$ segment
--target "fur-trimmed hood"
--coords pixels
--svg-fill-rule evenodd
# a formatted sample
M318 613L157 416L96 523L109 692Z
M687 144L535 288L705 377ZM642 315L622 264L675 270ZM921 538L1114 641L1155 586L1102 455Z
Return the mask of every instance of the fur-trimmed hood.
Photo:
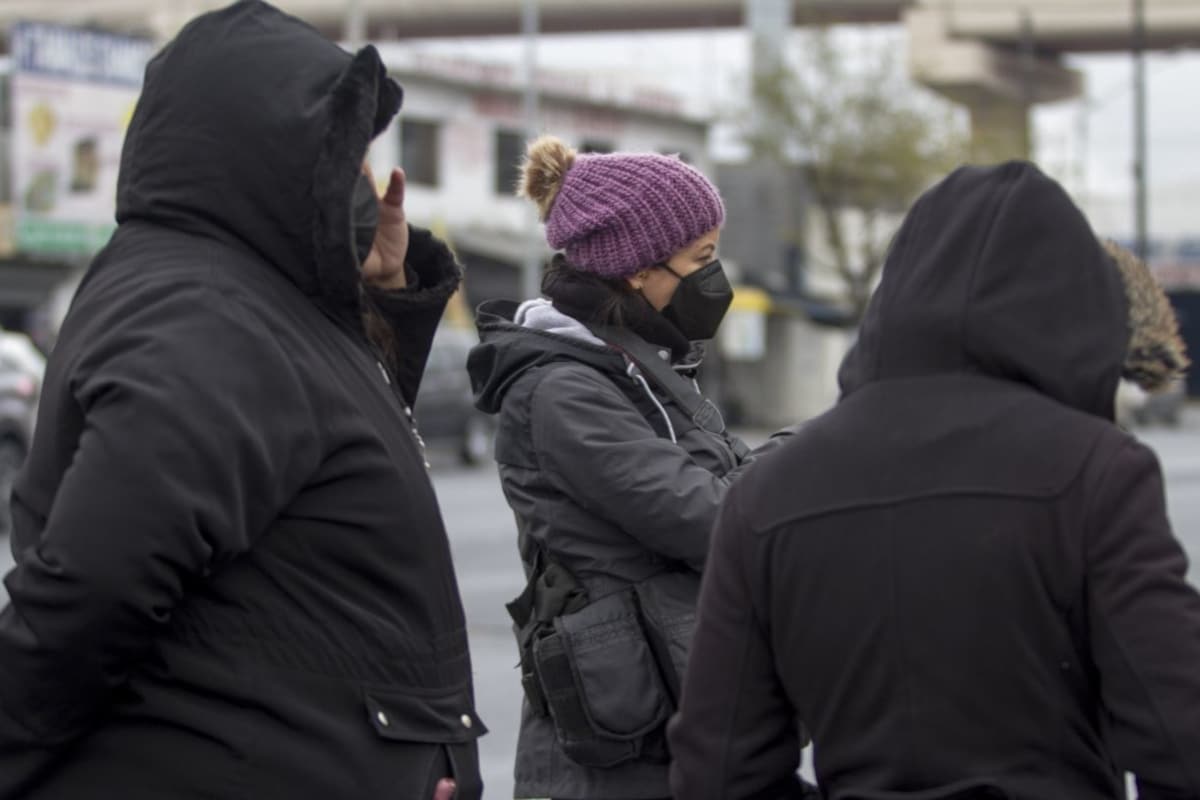
M403 92L389 77L375 48L368 46L351 56L308 25L258 0L243 0L219 12L203 15L185 27L148 65L145 83L123 150L117 197L117 222L142 220L220 240L253 252L285 274L305 292L348 319L358 319L360 284L351 231L351 196L370 141L387 126L400 107Z
M1112 420L1116 393L1130 343L1129 308L1119 271L1066 191L1028 162L1011 162L997 167L961 167L917 201L900 229L884 268L881 283L867 310L858 341L842 365L839 377L844 396L873 381L950 372L976 372L1025 384L1073 408Z
M1130 339L1121 375L1149 392L1161 391L1186 371L1190 364L1184 343L1179 333L1179 324L1172 305L1144 262L1130 251L1111 241L1105 241L1104 248L1115 262L1121 275L1129 308Z

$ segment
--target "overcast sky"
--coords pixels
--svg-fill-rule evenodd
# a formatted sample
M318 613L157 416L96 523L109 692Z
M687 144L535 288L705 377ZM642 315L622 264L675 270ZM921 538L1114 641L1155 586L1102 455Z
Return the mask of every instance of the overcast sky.
M1069 63L1084 72L1087 98L1039 108L1035 116L1036 156L1042 166L1064 182L1087 208L1097 228L1108 235L1123 236L1131 230L1132 76L1128 55L1073 57ZM590 71L603 79L665 86L684 96L690 109L719 116L733 114L746 105L745 78L749 57L747 34L738 29L697 32L543 36L538 45L539 63L546 68ZM1152 233L1166 236L1200 235L1200 51L1152 55L1147 59ZM519 60L521 41L510 39L437 40L414 46L481 60ZM850 52L881 47L903 47L903 36L896 27L840 29L838 42ZM802 46L803 34L795 34L796 46Z

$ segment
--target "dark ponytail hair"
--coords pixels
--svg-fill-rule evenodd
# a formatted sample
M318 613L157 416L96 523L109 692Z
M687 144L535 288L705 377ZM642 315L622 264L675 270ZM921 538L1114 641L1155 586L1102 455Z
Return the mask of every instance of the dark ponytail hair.
M571 267L560 253L552 259L543 276L541 292L563 311L586 323L594 323L627 329L638 314L644 314L646 301L624 278L606 278Z

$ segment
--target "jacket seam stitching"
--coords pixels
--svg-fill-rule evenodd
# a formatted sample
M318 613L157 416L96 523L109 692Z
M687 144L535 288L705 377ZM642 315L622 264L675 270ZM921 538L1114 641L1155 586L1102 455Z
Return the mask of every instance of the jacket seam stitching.
M895 526L894 514L889 514L888 523L889 555L893 566L890 570L891 615L893 620L894 642L901 673L903 677L903 690L905 713L910 731L915 729L917 725L914 709L913 692L911 673L911 664L903 633L905 626L902 613L896 553L898 544ZM912 760L912 737L905 736L904 740L911 764Z
M1175 739L1170 733L1170 728L1166 725L1159 706L1155 701L1152 695L1146 688L1146 683L1133 665L1120 641L1113 633L1106 616L1098 615L1100 623L1104 626L1104 631L1112 642L1117 652L1130 673L1136 679L1137 687L1145 697L1147 706L1151 710L1165 742L1169 743L1170 749L1177 760L1178 765L1184 770L1183 774L1192 785L1192 790L1200 791L1200 784L1194 782L1195 778Z
M559 368L578 367L586 371L574 371L576 375L599 387L612 390L616 396L644 421L647 427L656 438L661 438L635 404L605 374L591 366L580 362L560 362ZM530 405L531 441L536 460L539 449L534 433L541 428L541 420L545 419L547 415L538 413L540 392L543 384L556 370L546 369L529 391Z
M1134 678L1138 691L1143 695L1146 705L1151 712L1165 741L1194 790L1200 790L1200 783L1195 782L1196 776L1192 774L1187 760L1179 750L1179 744L1171 734L1158 703L1148 689L1146 681L1138 671L1119 638L1115 634L1106 613L1097 613L1097 619L1130 675ZM1107 463L1097 486L1105 487L1115 467L1118 455L1115 451ZM1096 500L1105 493L1097 490L1089 504L1086 530L1089 535L1092 530L1092 513ZM1087 572L1091 572L1091 561L1090 557L1085 561ZM1090 544L1091 536L1085 534L1085 541Z
M740 688L744 682L748 659L747 655L752 643L750 625L744 625L741 631L742 636L736 681L734 685ZM723 790L728 784L729 763L732 755L732 743L727 735L723 740L721 764L718 775L719 779L717 786ZM731 706L725 730L733 731L741 707L743 694L739 689ZM745 581L746 567L740 542L734 540L739 578ZM734 506L733 511L738 525L734 528L735 532L741 528L741 511ZM754 625L753 597L747 597L750 602L750 623ZM749 592L749 585L745 587Z
M1075 478L1068 486L1049 494L1037 494L980 489L946 490L933 490L928 492L873 500L856 501L793 515L771 523L756 531L760 535L770 535L789 525L862 510L883 510L911 503L946 498L965 498L976 497L983 498L1025 500L1038 503L1045 503L1059 498L1068 491Z
M998 226L1000 213L1010 200L1016 189L1015 180L1006 187L1003 195L995 200L989 208L989 213L994 213L986 231L975 251L971 264L959 319L959 340L961 344L961 353L964 363L969 365L971 348L968 330L968 321L973 303L974 290L979 271L979 262L982 255L987 249Z

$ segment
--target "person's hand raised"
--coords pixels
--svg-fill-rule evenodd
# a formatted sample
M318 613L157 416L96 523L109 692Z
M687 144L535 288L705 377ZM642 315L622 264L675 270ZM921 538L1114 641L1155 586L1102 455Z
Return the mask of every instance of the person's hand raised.
M403 289L407 286L405 264L409 243L409 232L403 205L405 194L405 174L401 168L393 168L387 188L379 203L379 221L373 246L362 266L363 279L375 286L387 290ZM374 184L374 179L369 165L364 165L364 171Z

